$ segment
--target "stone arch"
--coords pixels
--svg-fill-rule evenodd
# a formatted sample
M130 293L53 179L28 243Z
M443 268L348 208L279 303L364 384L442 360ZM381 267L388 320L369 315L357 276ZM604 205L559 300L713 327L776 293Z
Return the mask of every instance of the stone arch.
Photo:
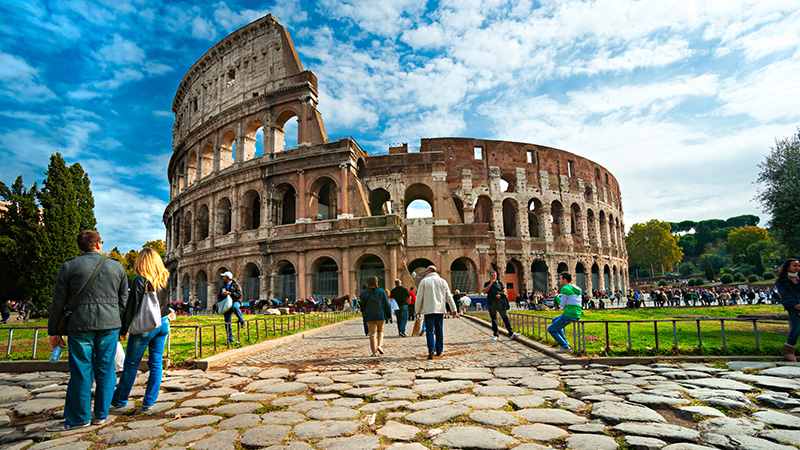
M201 177L204 178L212 173L214 169L214 146L212 142L208 141L203 146L200 162Z
M187 175L188 185L190 186L197 181L197 151L193 150L189 152L187 160Z
M404 212L408 218L408 209L412 202L421 200L429 205L431 217L435 217L435 198L433 192L430 187L422 183L415 183L407 188L404 195Z
M242 220L243 230L254 230L260 228L261 224L261 195L255 190L250 190L246 191L243 197Z
M608 217L608 229L609 233L608 234L610 240L608 244L612 247L616 245L616 230L614 226L614 219L613 215L609 214Z
M611 289L611 273L610 268L607 264L606 266L605 264L603 272L604 282L604 290L608 293Z
M615 264L612 268L613 278L613 283L614 291L616 291L620 289L619 275L618 269L616 265Z
M388 286L385 274L386 272L386 268L385 263L381 257L374 254L369 253L362 256L357 262L355 267L357 268L357 286L360 289L367 284L367 279L372 276L376 276L378 279L378 286L385 288Z
M314 180L310 187L311 195L309 201L309 210L314 214L315 220L332 220L337 218L337 186L335 182L332 178L326 176L322 176Z
M576 235L582 235L580 228L581 224L581 213L580 206L576 203L572 203L570 210L571 211L570 218L570 226L571 234Z
M190 275L186 272L182 278L182 294L181 301L185 303L189 301L191 297L190 290L191 287L190 282Z
M510 302L514 302L518 293L522 292L522 285L524 281L524 273L523 264L515 258L511 258L506 262L505 273L505 286L507 290L507 295Z
M595 290L599 290L600 275L600 271L599 267L597 263L594 263L591 268L591 279L592 289Z
M567 264L564 262L562 262L558 264L556 271L557 274L559 274L563 272L569 272L569 268Z
M591 209L587 209L587 227L589 236L589 240L591 245L600 245L597 241L596 224L594 213ZM595 286L593 283L593 287Z
M491 199L485 195L481 195L476 200L474 206L474 223L486 223L490 225L490 229L494 229L493 222L493 204Z
M582 262L578 262L575 267L575 274L574 281L575 279L575 284L579 287L584 291L586 290L586 280L585 267Z
M584 191L584 199L587 203L591 203L592 199L592 190L591 185L586 184Z
M465 219L464 206L463 201L459 198L454 196L452 198L461 223L465 223Z
M508 193L515 192L516 182L516 172L507 172L502 174L500 178L500 182L501 192Z
M246 302L259 299L260 295L260 280L261 272L257 263L249 262L244 265L241 283L243 294L242 300Z
M298 133L296 141L293 143L300 144L299 133L299 124L300 116L299 112L295 110L291 107L287 107L286 109L278 113L275 117L274 140L274 152L285 151L287 141L286 134L287 128L291 131L295 125L291 125L292 123L296 123ZM293 118L296 121L289 123ZM294 142L289 140L290 144Z
M312 295L314 299L331 298L335 298L339 296L339 263L333 258L329 256L320 256L311 264L312 274Z
M197 232L196 230L198 240L203 240L209 237L209 227L210 223L209 218L209 207L205 204L203 204L199 207L196 222L197 220Z
M369 194L369 202L370 214L373 216L387 215L392 213L391 206L391 195L385 188L379 188L371 191Z
M183 235L181 239L183 245L189 244L192 240L192 215L191 211L185 211L183 221L185 222L183 228Z
M418 286L420 281L426 275L426 271L427 267L434 264L433 262L427 259L423 258L419 258L412 261L408 264L408 269L412 276L415 285Z
M601 241L600 244L604 247L609 245L608 238L606 233L607 221L605 213L602 209L599 213L599 223L600 237Z
M362 180L367 176L367 169L365 163L364 158L358 158L356 165L357 172L356 173L357 177Z
M502 201L503 223L504 236L509 237L515 237L519 235L517 224L518 212L518 203L513 198L507 198Z
M205 270L200 269L197 273L196 278L196 293L197 299L200 304L199 308L204 310L208 308L208 276Z
M234 131L228 130L223 134L219 157L220 159L220 170L230 167L235 162L236 140L236 135Z
M528 201L528 211L529 233L530 237L537 238L544 237L540 225L539 220L539 216L542 209L542 202L538 199L535 198Z
M285 182L278 185L273 191L272 210L273 223L276 225L284 225L296 223L296 210L297 196L295 187L291 183Z
M551 205L551 210L550 219L552 230L552 234L554 237L566 233L565 225L563 222L563 207L559 200L554 200Z
M459 257L451 263L450 268L451 289L460 291L463 293L469 293L478 292L477 266L469 257Z
M216 235L228 235L232 230L232 205L230 199L227 197L222 197L217 204L216 219Z
M548 271L546 262L542 260L537 260L532 263L531 267L532 283L533 281L532 291L545 293L548 289Z
M297 278L296 270L294 265L290 260L283 259L275 263L275 274L273 278L273 293L274 297L280 300L290 299L293 300L297 298L296 292Z
M249 124L245 130L242 160L246 161L263 155L264 141L264 134L265 130L264 125L260 120L254 120Z

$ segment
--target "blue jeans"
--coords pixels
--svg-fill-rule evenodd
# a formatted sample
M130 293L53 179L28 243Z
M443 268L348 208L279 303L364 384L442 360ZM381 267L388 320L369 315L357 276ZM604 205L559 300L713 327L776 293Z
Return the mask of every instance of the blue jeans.
M795 309L792 305L788 308L785 308L787 311L789 319L789 333L786 343L792 346L795 346L800 335L800 310Z
M64 415L67 427L71 427L85 424L90 422L92 418L91 409L91 393L93 379L96 386L95 395L94 418L99 419L107 418L116 380L114 360L119 333L119 329L83 332L68 332L69 357L68 362L70 374L66 396Z
M130 392L137 375L139 366L146 348L149 352L148 361L148 379L142 405L144 407L153 406L158 397L162 374L162 362L165 343L170 331L170 325L166 316L162 321L161 327L138 335L130 335L128 339L124 364L122 373L111 403L114 407L124 407L127 403Z
M426 336L427 346L429 350L434 350L437 355L441 355L443 348L443 322L444 314L425 314Z
M547 330L555 340L560 347L565 348L571 348L567 340L565 335L564 328L570 324L577 321L578 319L571 318L566 316L562 314L554 319L550 326L547 329Z
M239 302L234 302L233 307L224 313L224 319L226 323L232 322L231 321L232 316L235 312L239 324L242 325L244 324L244 320L241 311L239 307ZM234 342L232 330L232 326L229 324L225 324L226 328L228 337L228 342L229 344Z
M408 318L408 306L403 306L394 313L398 316L397 317L398 329L399 333L405 334L406 327Z

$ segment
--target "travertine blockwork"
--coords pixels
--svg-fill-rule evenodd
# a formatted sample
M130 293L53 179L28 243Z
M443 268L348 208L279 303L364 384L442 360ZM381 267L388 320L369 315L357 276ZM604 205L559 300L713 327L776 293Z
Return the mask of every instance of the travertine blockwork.
M433 262L455 290L474 292L494 267L513 291L542 291L555 286L558 271L577 272L576 283L588 289L625 289L628 279L619 184L604 167L571 153L539 145L463 138L422 139L419 152L409 153L407 146L390 148L388 155L371 156L349 138L329 143L317 105L317 82L314 73L303 70L288 33L271 14L228 35L192 66L180 85L173 104L175 117L173 153L168 170L172 198L163 216L167 229L167 261L178 274L174 295L183 299L200 299L205 307L212 307L220 271L230 270L243 285L246 299L328 297L359 294L367 277L376 274L386 287L399 277L407 287L419 279L421 269ZM433 218L407 220L406 207L415 200L424 200L431 206ZM297 118L297 149L284 149L284 126L290 118Z

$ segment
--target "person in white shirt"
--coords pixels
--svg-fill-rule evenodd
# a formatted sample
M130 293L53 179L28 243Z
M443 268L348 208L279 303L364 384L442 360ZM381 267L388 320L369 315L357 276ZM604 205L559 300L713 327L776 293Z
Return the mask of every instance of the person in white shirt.
M428 359L433 359L434 355L439 356L443 353L443 319L446 312L446 305L449 305L453 318L458 317L457 309L447 282L438 275L436 267L432 265L427 268L426 275L419 283L415 308L416 313L424 315L428 353Z

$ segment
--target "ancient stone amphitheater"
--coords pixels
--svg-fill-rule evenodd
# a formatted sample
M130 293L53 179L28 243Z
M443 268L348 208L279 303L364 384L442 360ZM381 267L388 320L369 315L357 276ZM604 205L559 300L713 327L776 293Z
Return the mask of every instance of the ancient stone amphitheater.
M174 99L173 153L168 168L171 200L163 215L167 231L167 264L178 274L174 294L180 300L200 300L204 308L212 307L220 273L229 269L242 284L246 299L332 297L358 294L368 277L376 274L384 287L397 278L412 286L427 265L435 264L453 289L475 293L493 267L512 291L543 291L556 285L559 271L576 272L577 284L587 289L625 289L628 283L620 186L604 167L570 152L533 144L466 138L422 138L418 152L409 152L407 145L389 148L388 154L370 155L352 138L329 141L318 109L317 75L303 68L288 33L271 14L228 35L200 58L183 78ZM407 218L408 205L418 199L429 204L432 218ZM297 122L296 148L285 148L284 128L290 119Z

